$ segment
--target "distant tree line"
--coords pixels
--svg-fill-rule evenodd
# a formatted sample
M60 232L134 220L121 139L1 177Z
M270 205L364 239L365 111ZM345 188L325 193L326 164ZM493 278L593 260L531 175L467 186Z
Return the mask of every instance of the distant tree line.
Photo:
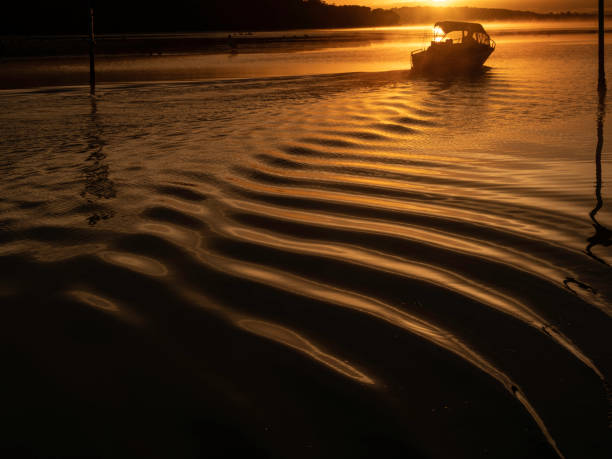
M548 20L569 20L594 19L596 14L577 13L573 12L553 13L548 13L542 14L529 11L521 11L504 9L464 7L404 7L391 10L398 14L401 24L426 24L433 23L440 20L447 20L468 21L472 20L489 21L525 21Z
M97 31L101 33L154 32L174 32L256 30L271 30L309 28L362 27L394 25L399 23L399 16L391 10L373 9L361 6L340 6L330 5L320 0L169 0L165 2L138 0L97 0L95 4ZM18 1L2 1L0 7L0 35L65 34L85 34L87 30L87 0L64 0L60 1L23 0Z
M376 9L360 6L337 6L328 4L321 0L168 0L164 2L145 0L95 0L96 12L96 28L99 33L122 33L224 31L244 31L317 28L388 26L404 24L431 23L441 19L519 20L558 19L579 19L593 16L572 13L562 14L538 14L530 12L495 9L456 7L443 8L421 7L395 8L390 10ZM3 0L0 5L0 35L40 35L87 34L88 0Z

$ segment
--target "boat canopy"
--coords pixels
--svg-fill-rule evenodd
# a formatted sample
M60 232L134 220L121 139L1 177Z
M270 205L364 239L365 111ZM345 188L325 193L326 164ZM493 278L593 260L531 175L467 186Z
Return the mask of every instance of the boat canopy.
M467 31L474 34L482 33L483 34L488 35L482 25L478 23L463 22L449 21L442 21L436 23L434 27L438 27L446 34L455 31Z

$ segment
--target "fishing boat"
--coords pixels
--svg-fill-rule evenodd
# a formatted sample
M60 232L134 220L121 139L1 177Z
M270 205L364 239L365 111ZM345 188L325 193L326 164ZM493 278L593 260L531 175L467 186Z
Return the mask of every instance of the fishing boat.
M469 72L481 69L484 63L495 49L496 45L481 24L468 22L442 21L434 24L434 36L429 48L416 50L411 53L412 67L414 71L422 73L446 73Z

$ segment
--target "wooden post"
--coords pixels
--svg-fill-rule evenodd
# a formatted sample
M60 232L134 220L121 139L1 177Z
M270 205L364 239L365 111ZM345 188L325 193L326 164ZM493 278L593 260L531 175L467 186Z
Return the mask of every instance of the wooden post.
M89 47L90 69L90 93L93 97L95 94L96 79L95 70L95 47L94 24L94 5L93 0L89 0Z
M593 223L595 234L587 239L588 243L586 249L586 253L595 260L607 266L611 266L605 260L595 255L592 250L597 246L609 247L612 243L612 231L604 226L597 220L596 216L603 206L602 183L602 154L604 143L604 122L606 111L606 95L607 87L606 83L604 61L605 57L604 46L604 0L599 0L599 67L598 90L597 131L595 190L596 206L590 213L590 217Z
M600 92L605 93L607 88L606 82L605 71L605 38L604 17L605 15L604 0L599 0L599 66L598 89Z

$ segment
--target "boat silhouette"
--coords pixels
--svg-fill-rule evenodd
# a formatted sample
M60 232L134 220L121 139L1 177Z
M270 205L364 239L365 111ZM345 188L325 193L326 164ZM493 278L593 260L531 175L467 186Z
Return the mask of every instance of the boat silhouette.
M494 50L496 45L481 24L476 23L449 21L441 21L434 24L434 37L427 49L414 50L411 54L413 71L421 73L443 73L472 72L480 69Z

